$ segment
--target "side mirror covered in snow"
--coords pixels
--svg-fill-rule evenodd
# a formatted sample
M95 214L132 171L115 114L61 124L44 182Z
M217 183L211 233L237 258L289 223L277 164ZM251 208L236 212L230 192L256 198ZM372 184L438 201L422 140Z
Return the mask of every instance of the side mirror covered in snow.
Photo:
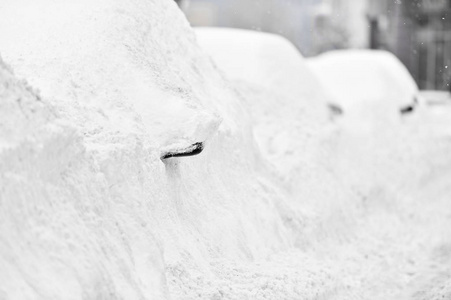
M188 147L180 149L177 149L169 151L164 152L161 156L161 160L164 160L173 157L180 157L193 156L199 154L203 151L204 147L204 143L202 142L197 142Z
M403 107L400 109L400 113L402 114L406 114L411 113L415 110L415 106L413 105L408 105L410 106Z
M337 104L333 103L328 103L327 105L329 110L331 114L335 116L344 114L343 113L343 110L341 106Z

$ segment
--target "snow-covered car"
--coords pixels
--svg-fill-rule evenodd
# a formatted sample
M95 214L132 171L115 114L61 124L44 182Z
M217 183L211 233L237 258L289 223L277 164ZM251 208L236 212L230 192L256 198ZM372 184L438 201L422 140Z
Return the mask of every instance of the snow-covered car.
M424 102L424 104L429 105L451 105L451 96L450 92L445 91L427 90L421 90L420 93L421 98Z
M308 64L328 93L335 101L341 105L346 115L364 122L393 121L399 120L399 114L411 112L417 104L419 95L419 90L414 80L404 65L391 53L384 51L362 50L342 50L333 51L308 59Z
M436 148L432 139L400 133L392 139L366 138L364 144L328 120L327 96L297 50L283 38L254 32L226 31L211 38L227 38L226 48L218 50L230 64L215 66L196 41L196 35L173 0L100 1L82 0L1 0L0 5L0 201L0 299L162 299L415 299L395 297L405 290L419 296L430 286L436 291L448 287L450 235L449 200L450 144ZM290 177L282 182L270 165L272 161ZM424 299L445 298L432 295Z
M331 115L340 113L340 107L330 104L330 99L324 92L320 83L307 65L304 57L292 43L283 37L278 35L247 30L224 28L195 28L198 42L203 49L212 59L225 76L238 87L252 115L254 134L262 152L284 175L286 180L293 184L301 169L298 164L302 161L311 159L312 155L307 153L316 152L317 147L316 143L320 140L325 126L330 123Z
M311 109L315 106L324 106L331 101L322 90L318 81L308 67L305 59L299 51L290 41L279 35L248 30L225 28L215 28L201 27L195 29L198 41L201 46L225 74L231 80L244 82L256 86L297 97L294 102L302 103ZM333 102L332 106L339 109L338 104Z

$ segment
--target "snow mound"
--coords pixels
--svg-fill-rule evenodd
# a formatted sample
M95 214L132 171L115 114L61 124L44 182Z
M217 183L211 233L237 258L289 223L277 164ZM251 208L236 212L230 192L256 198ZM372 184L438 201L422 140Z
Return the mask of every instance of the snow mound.
M373 127L380 128L384 123L393 124L399 121L401 109L415 106L415 102L419 92L416 84L406 68L393 54L383 51L361 50L342 50L329 52L316 57L308 59L308 64L329 94L343 109L348 118L356 120L355 127L367 125L367 129Z

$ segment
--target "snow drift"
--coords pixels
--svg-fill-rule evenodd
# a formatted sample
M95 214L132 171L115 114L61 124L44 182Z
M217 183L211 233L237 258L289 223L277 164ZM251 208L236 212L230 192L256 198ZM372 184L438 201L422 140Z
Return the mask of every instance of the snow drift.
M362 142L329 121L327 99L296 50L282 38L246 33L236 38L252 38L256 45L267 45L267 57L255 56L256 61L243 77L212 61L197 44L196 36L172 0L95 1L18 0L0 2L0 52L5 62L0 64L0 298L11 299L399 299L400 291L410 297L420 287L446 281L446 272L436 273L432 266L440 261L445 272L449 262L448 181L437 174L448 174L450 143L440 137L430 137L427 127L410 124L392 136L378 135ZM184 149L199 141L205 144L204 152L194 157L160 159L163 153ZM251 57L260 51L257 46L243 57ZM278 57L277 64L267 63Z

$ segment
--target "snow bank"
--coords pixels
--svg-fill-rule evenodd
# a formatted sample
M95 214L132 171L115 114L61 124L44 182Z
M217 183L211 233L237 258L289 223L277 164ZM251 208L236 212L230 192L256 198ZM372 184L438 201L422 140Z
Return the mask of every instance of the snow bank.
M342 106L348 119L354 120L354 128L362 130L378 130L385 124L395 124L399 122L401 110L410 106L415 106L415 100L418 96L418 87L406 68L393 54L383 51L359 50L342 50L329 52L313 58L308 59L308 64L333 99Z

